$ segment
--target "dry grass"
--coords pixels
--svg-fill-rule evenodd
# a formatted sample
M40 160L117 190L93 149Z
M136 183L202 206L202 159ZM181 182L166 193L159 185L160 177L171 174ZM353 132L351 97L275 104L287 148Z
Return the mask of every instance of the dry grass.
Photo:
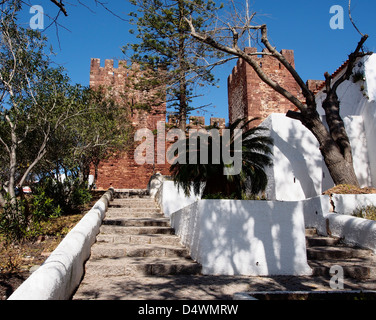
M341 184L341 185L334 186L334 187L323 192L323 195L340 194L375 194L376 192L376 188L371 187L367 187L361 188L350 185L345 184Z

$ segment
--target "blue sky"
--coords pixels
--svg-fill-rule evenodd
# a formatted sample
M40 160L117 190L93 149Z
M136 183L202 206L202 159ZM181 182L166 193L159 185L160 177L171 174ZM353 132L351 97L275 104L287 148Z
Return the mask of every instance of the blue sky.
M297 70L304 80L311 79L322 79L325 71L332 73L347 59L348 54L354 50L361 37L351 24L347 14L348 0L317 0L311 1L303 0L249 0L250 9L258 13L257 20L268 25L269 37L273 45L279 49L293 49L295 53L295 62ZM64 66L73 83L89 84L90 58L100 58L103 66L105 59L120 59L124 57L121 51L121 46L135 41L135 37L130 34L129 29L133 27L127 22L117 18L102 7L96 5L94 0L83 1L91 10L73 0L67 5L68 17L60 15L58 21L61 25L58 29L58 36L55 26L49 27L45 32L57 55L53 60L57 63ZM212 103L215 108L210 108L207 113L193 115L205 115L207 125L210 117L224 117L228 122L227 97L227 78L236 62L232 61L227 64L219 67L214 71L216 77L220 79L217 87L205 88L205 96L199 103ZM371 51L376 51L376 0L352 0L352 16L361 32L369 34L370 38L366 41L366 47ZM128 0L107 1L108 8L121 17L128 20L128 13L135 10ZM330 28L329 22L333 15L328 12L333 5L341 5L345 10L344 28L335 30ZM41 5L46 13L53 17L57 11L56 7L47 0L38 1L30 0L30 5ZM32 15L25 9L19 20L27 26ZM49 24L51 18L45 17L45 27Z

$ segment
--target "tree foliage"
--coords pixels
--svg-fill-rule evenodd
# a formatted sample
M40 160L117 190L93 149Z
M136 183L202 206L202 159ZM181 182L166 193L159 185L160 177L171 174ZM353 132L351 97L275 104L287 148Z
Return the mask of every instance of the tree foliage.
M8 234L13 234L15 239L22 237L33 222L63 213L67 214L90 199L87 187L87 179L91 168L96 168L100 161L114 154L120 153L128 144L131 128L126 112L115 102L115 98L109 94L72 84L62 68L53 66L50 53L47 49L47 39L38 31L22 28L17 22L17 14L21 7L19 0L10 2L2 7L0 19L0 232L4 231ZM27 183L31 185L34 193L32 197L25 197L21 188ZM32 184L39 181L37 185Z
M151 71L149 78L145 84L151 87L156 87L156 83L166 85L162 88L167 90L167 100L168 106L176 110L178 125L181 129L185 129L187 116L193 109L204 108L204 105L193 106L193 101L197 96L196 89L206 85L214 85L216 81L211 71L213 67L212 59L222 57L223 54L212 50L210 46L193 40L190 36L189 27L184 18L189 14L192 18L192 23L198 28L206 28L209 22L206 18L207 13L217 10L215 2L211 0L205 2L201 0L132 0L131 2L137 7L137 11L131 13L134 22L137 26L137 37L140 41L125 48L125 50L131 48L133 52L131 59Z

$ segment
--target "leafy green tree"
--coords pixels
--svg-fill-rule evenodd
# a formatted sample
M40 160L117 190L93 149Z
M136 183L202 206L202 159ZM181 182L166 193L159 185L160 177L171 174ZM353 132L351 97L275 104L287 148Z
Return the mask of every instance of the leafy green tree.
M76 112L73 104L65 100L65 92L68 87L68 78L62 74L60 69L51 68L49 59L45 50L46 40L39 32L19 27L16 23L16 15L19 7L11 6L2 11L0 25L0 101L0 145L1 151L4 155L2 164L8 164L1 172L0 182L2 186L7 182L7 187L11 200L15 202L15 187L21 187L34 167L46 155L46 147L53 131ZM4 202L4 196L0 201Z
M47 41L40 32L20 27L17 23L16 17L20 6L3 7L0 18L0 162L0 205L4 207L6 203L5 194L9 193L9 199L14 204L16 200L16 189L22 190L22 186L34 175L48 174L56 168L55 174L63 167L56 164L63 164L67 172L72 172L76 169L82 180L88 175L89 167L122 147L129 134L123 110L116 106L111 99L101 93L71 85L68 78L61 68L52 68L46 47Z
M145 70L149 70L149 77L138 83L138 85L154 88L159 88L159 92L167 89L167 105L176 109L179 128L185 131L187 116L193 108L192 103L195 96L196 88L206 85L214 85L216 81L211 71L214 66L211 62L213 57L222 57L223 55L205 44L194 41L190 36L190 29L184 17L188 15L192 16L192 23L198 28L204 28L211 22L207 18L206 12L213 12L216 8L215 2L211 0L207 1L197 0L190 1L184 0L130 0L138 8L137 12L132 12L131 16L136 19L137 29L137 37L141 42L129 45L134 53L131 59L141 65ZM126 46L124 51L130 47ZM206 106L197 106L201 108Z
M48 175L48 172L53 172L57 179L62 173L67 178L70 174L74 179L77 178L82 182L87 180L91 171L94 170L96 180L98 165L102 160L119 155L130 146L133 129L130 123L127 110L110 97L108 91L105 95L102 90L93 90L89 88L78 88L74 94L76 105L76 110L82 110L83 114L68 119L67 122L56 131L48 148L48 155L42 165L50 166L50 171L46 167L40 171Z
M211 195L220 193L226 197L234 197L240 199L248 188L254 196L265 189L267 184L267 176L263 168L272 164L271 154L272 156L271 146L273 142L271 138L261 133L268 129L261 127L254 127L247 129L249 124L257 118L246 121L239 119L229 126L230 134L230 151L233 155L235 151L234 145L235 134L234 130L239 127L243 130L242 137L242 163L241 172L236 175L225 175L224 170L226 165L221 157L219 164L214 164L213 157L213 148L217 148L219 143L221 149L220 154L222 154L223 142L223 135L220 136L220 141L215 142L210 135L207 137L208 157L208 161L203 163L200 160L200 148L201 144L197 142L197 149L189 150L189 138L187 138L186 144L187 148L186 153L189 157L190 152L197 153L197 164L188 163L184 164L177 162L171 166L171 171L174 182L189 196L192 188L195 195L199 195L202 190L202 196ZM206 186L202 189L203 183Z

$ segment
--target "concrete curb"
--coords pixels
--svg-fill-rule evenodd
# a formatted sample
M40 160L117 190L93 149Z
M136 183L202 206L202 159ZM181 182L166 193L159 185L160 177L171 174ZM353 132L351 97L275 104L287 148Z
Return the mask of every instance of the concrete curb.
M78 286L82 278L84 271L84 263L89 258L92 244L94 243L109 203L113 197L115 190L110 188L95 204L92 208L67 235L41 266L26 280L22 284L7 300L65 300L70 299L74 291Z
M359 246L363 248L369 249L376 253L376 221L361 218L347 215L331 213L327 215L327 228L331 236L342 238L344 243L352 245Z

